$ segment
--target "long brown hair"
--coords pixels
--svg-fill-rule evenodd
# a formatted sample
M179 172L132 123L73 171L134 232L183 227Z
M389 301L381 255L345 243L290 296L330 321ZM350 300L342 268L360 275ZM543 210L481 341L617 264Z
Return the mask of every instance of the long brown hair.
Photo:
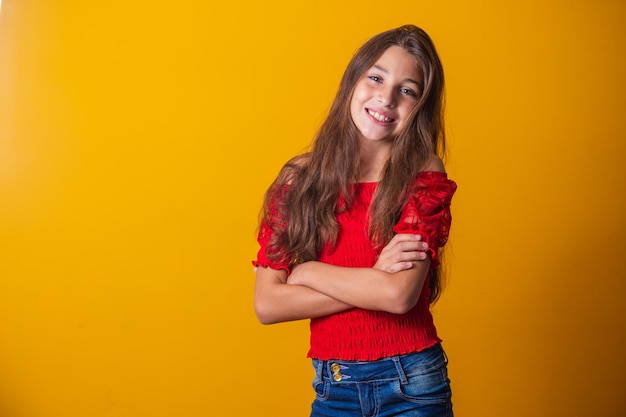
M357 51L345 70L339 88L328 115L318 132L308 153L298 156L287 163L266 194L262 217L274 231L268 246L268 256L274 259L287 260L293 264L317 259L322 248L328 242L334 243L338 234L337 212L349 206L353 198L349 184L359 180L359 150L358 131L351 118L350 103L357 82L389 47L397 45L414 56L423 74L424 83L423 90L403 129L393 141L390 156L383 169L382 176L372 201L369 214L369 234L375 246L381 248L393 237L392 227L399 220L400 212L410 195L410 187L419 171L423 169L434 153L442 156L445 149L445 136L443 122L443 100L444 78L442 66L430 37L421 29L410 24L374 36ZM430 279L431 302L439 295L439 280L435 270ZM339 207L340 196L344 203Z

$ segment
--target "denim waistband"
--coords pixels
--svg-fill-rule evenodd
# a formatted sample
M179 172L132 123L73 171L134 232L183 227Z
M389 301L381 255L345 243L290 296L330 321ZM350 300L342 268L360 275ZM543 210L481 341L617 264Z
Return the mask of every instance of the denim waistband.
M446 366L447 360L444 351L439 343L432 347L419 352L394 356L372 361L319 360L313 359L316 376L319 380L329 380L334 384L339 384L390 380L399 378L402 383L406 383L407 377L426 373L435 368Z

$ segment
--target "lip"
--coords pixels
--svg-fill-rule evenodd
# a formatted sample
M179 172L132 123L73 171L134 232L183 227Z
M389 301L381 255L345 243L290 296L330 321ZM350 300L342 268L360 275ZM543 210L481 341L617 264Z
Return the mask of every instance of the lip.
M392 114L389 113L383 110L374 108L365 108L365 112L369 119L374 123L383 126L387 126L392 125L396 121ZM387 122L381 121L375 118L370 112L375 112L383 116L388 119L390 119L391 120Z

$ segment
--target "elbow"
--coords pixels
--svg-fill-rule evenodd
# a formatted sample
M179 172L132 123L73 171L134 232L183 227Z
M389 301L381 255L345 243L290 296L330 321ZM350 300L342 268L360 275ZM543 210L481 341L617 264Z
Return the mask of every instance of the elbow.
M418 301L400 300L399 300L391 306L388 312L394 314L396 314L400 315L405 314L412 310L416 305Z
M264 303L258 300L255 300L254 306L257 319L261 324L266 325L274 324L279 321L272 312L271 306L268 306L267 303Z
M390 313L400 315L405 314L412 310L416 305L418 301L419 297L419 293L416 295L406 291L400 290L394 292L389 300L389 305L386 311Z
M278 321L274 319L269 315L256 311L256 317L260 324L267 325L274 324L278 322Z
M257 320L258 320L260 324L267 325L275 323L268 317L262 314L260 314L257 310L256 314Z
M270 318L264 317L257 314L257 318L260 324L265 325L269 325L277 323L277 321L273 320Z
M417 271L418 275L411 273L402 277L405 279L394 279L399 277L395 277L392 281L392 285L389 286L388 303L389 308L385 311L395 314L405 314L414 309L418 302L426 279L426 275L428 271L428 265L421 264L424 268Z

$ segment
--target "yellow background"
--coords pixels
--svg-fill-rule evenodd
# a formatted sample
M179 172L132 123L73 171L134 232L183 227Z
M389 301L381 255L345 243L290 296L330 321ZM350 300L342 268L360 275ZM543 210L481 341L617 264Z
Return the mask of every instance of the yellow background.
M625 266L626 92L626 5L620 1L380 1L249 2L165 1L3 0L0 21L0 416L13 417L307 416L311 399L307 322L262 326L255 321L252 305L253 274L250 261L256 254L255 227L263 193L285 160L304 149L329 107L343 70L354 50L372 34L410 22L424 27L434 38L447 72L448 172L460 185L453 206L454 225L447 253L449 286L433 311L449 356L455 408L458 416L626 416Z

